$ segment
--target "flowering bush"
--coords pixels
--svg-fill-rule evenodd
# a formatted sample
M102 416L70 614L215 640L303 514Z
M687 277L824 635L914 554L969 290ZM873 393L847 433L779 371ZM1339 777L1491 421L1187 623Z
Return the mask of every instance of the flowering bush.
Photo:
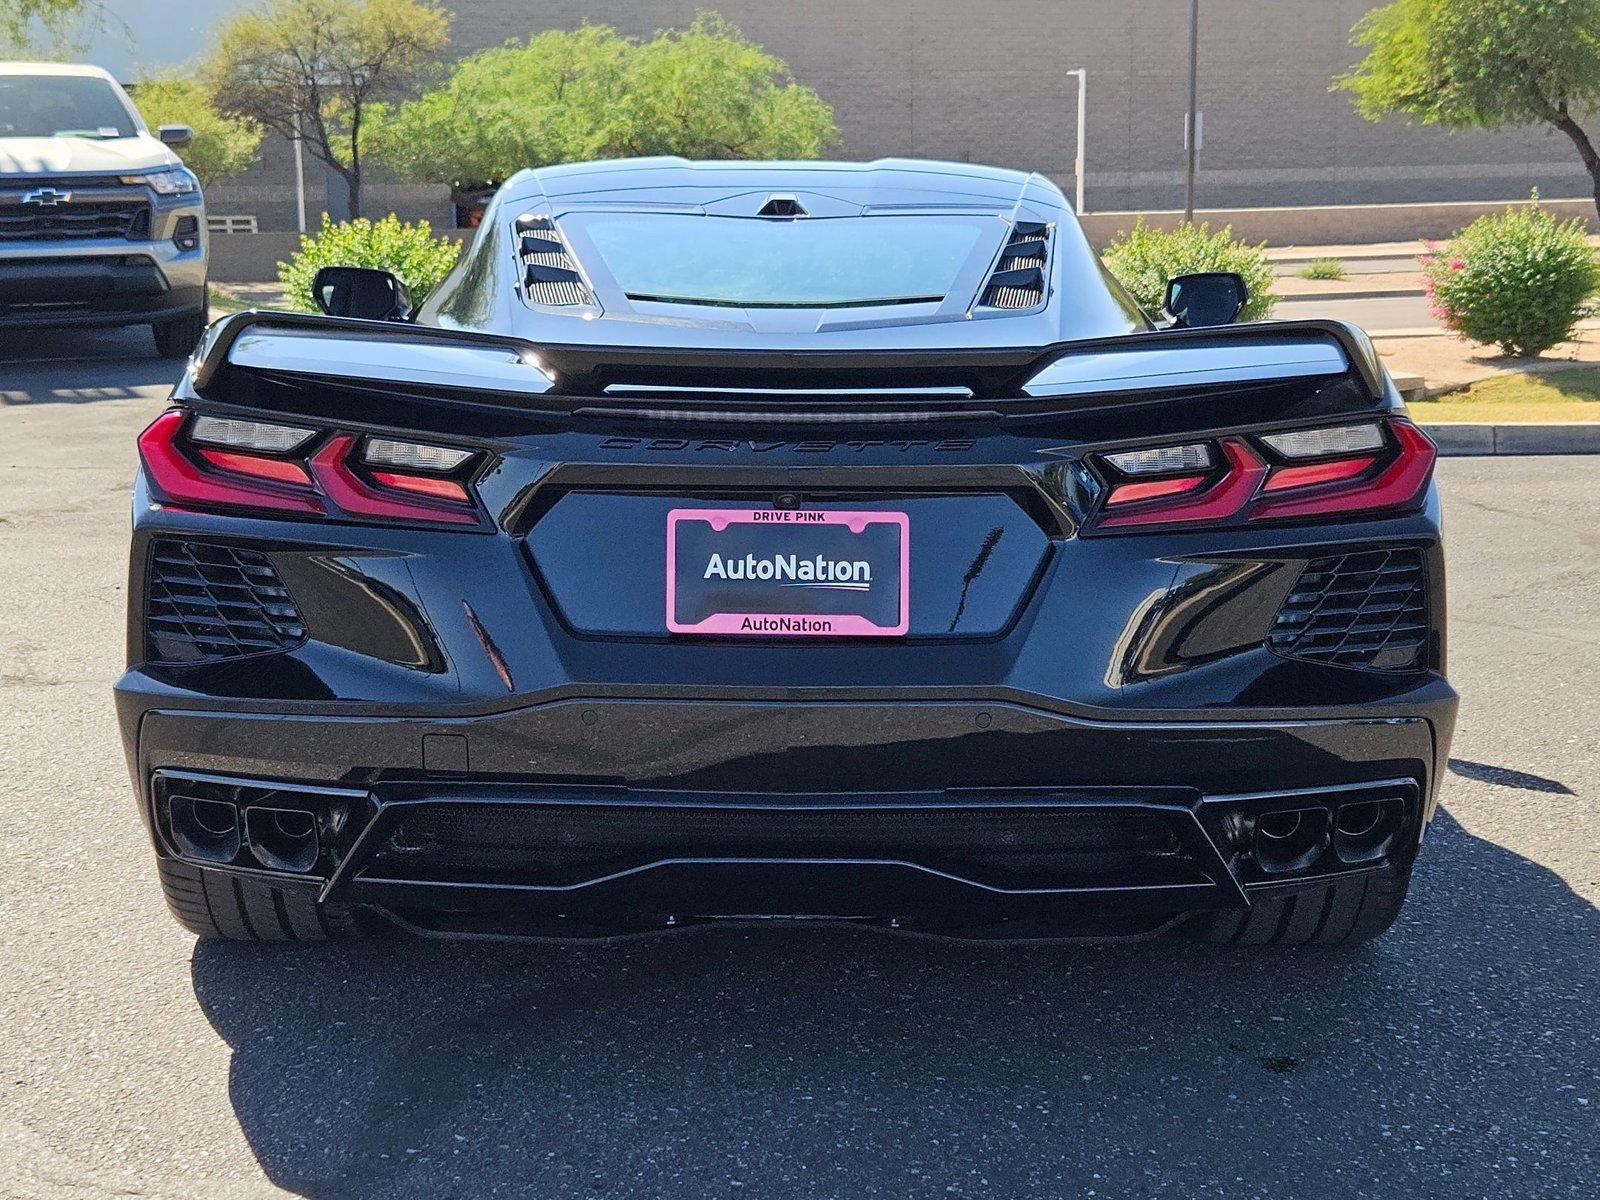
M1593 311L1590 301L1600 287L1600 254L1586 242L1584 223L1577 218L1562 224L1539 206L1536 192L1528 205L1481 217L1458 232L1443 249L1430 244L1422 262L1425 289L1440 322L1469 341L1498 345L1505 354L1530 357L1571 338L1576 324Z
M462 247L457 240L434 236L428 222L402 223L393 213L375 222L365 217L335 224L325 212L317 235L302 236L300 249L289 261L279 263L279 281L284 285L286 305L301 311L317 311L310 288L317 271L324 266L357 266L387 269L405 284L413 304L418 306L453 268Z
M1249 296L1239 319L1246 322L1268 318L1276 300L1271 293L1273 270L1265 255L1265 244L1252 244L1234 239L1229 225L1213 235L1207 224L1184 223L1170 233L1147 224L1139 217L1132 231L1119 237L1107 246L1103 254L1105 264L1145 311L1153 315L1162 311L1167 281L1174 276L1196 272L1232 271L1245 278Z

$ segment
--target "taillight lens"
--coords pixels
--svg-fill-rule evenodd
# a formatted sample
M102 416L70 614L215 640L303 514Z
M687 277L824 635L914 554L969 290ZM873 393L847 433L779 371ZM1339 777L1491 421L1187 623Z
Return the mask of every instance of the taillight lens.
M473 451L383 439L362 440L357 434L339 431L326 436L311 428L199 416L172 409L157 419L138 439L141 457L151 482L164 500L177 504L411 523L482 524L466 478L479 456ZM375 470L376 461L392 465L393 469Z
M1210 460L1197 453L1197 444L1106 454L1098 460L1106 484L1104 497L1089 522L1089 530L1135 527L1312 517L1404 507L1417 501L1428 482L1437 452L1427 437L1408 421L1372 422L1265 435L1256 440L1240 436L1219 439L1220 465L1205 471L1194 469Z

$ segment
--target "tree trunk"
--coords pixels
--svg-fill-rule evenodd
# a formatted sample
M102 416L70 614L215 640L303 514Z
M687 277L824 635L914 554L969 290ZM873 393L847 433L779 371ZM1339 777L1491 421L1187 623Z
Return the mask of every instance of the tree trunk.
M1586 170L1591 177L1593 196L1598 217L1600 217L1600 155L1584 130L1569 114L1565 100L1555 108L1549 119L1552 125L1567 136L1574 144Z

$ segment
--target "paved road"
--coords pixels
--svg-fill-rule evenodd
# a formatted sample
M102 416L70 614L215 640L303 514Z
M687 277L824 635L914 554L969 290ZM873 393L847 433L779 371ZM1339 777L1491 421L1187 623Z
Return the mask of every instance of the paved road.
M1245 954L1173 942L1130 948L985 951L839 931L698 934L611 950L380 941L351 949L196 945L163 912L116 742L107 686L120 667L131 435L157 412L170 366L149 358L108 360L98 342L38 346L59 362L31 365L0 349L0 1162L0 1195L20 1197L478 1197L1080 1197L1594 1197L1600 1173L1600 756L1600 459L1450 460L1441 465L1451 532L1453 671L1465 695L1453 775L1401 926L1358 952Z
M1320 318L1350 321L1374 333L1396 330L1415 330L1440 327L1432 315L1429 302L1422 294L1362 299L1332 298L1302 299L1281 299L1273 310L1273 318L1286 320Z

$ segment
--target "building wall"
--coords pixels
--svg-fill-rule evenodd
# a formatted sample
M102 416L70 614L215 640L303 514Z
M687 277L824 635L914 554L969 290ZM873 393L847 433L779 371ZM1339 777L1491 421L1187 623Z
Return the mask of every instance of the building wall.
M713 6L776 54L834 106L842 137L834 154L851 159L901 155L988 162L1043 171L1071 193L1077 83L1067 69L1089 70L1086 197L1091 210L1181 207L1186 99L1189 0L457 0L453 52L464 53L547 28L602 22L639 37L692 20L697 7ZM1550 196L1586 195L1589 184L1569 143L1536 129L1464 134L1360 119L1346 95L1329 93L1330 80L1357 59L1347 38L1369 0L1201 0L1200 105L1205 117L1197 198L1202 208L1523 198L1534 185ZM270 146L263 166L236 183L213 189L216 211L257 212L265 229L293 227L292 171L285 147ZM377 186L370 204L449 223L441 189ZM308 161L315 206L321 173ZM144 0L141 10L170 3L175 0Z

